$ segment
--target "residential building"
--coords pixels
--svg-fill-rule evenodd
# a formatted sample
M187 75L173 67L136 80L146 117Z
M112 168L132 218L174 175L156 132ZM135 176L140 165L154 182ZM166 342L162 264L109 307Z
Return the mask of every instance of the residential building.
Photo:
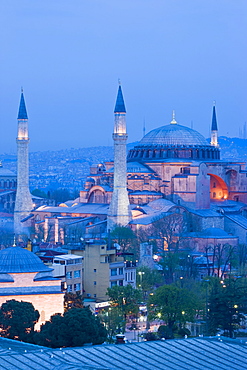
M52 266L53 270L53 277L59 277L62 281L62 286L65 291L74 293L79 292L81 295L83 292L83 257L79 255L71 254L65 254L63 255L59 255L54 258Z

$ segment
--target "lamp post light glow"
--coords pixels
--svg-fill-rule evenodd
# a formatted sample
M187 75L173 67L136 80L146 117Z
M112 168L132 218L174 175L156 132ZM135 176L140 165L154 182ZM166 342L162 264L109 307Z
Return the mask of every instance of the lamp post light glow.
M142 278L145 273L146 272L140 271L139 270L138 274L140 277L140 282L139 286L142 290Z

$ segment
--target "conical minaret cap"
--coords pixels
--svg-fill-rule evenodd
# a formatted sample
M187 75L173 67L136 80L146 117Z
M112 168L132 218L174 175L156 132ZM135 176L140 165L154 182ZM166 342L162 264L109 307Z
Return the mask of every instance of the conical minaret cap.
M121 85L119 85L117 98L115 107L114 112L115 113L126 113L126 110L124 102L123 95L121 87Z
M19 106L18 119L28 119L26 107L24 97L23 90L21 93L20 105Z
M213 131L217 131L218 130L217 125L216 111L215 102L213 106L212 122L211 130Z

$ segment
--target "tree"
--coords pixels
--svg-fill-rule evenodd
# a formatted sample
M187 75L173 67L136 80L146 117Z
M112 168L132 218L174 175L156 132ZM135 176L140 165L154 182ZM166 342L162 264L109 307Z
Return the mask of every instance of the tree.
M165 277L167 283L171 283L174 281L175 275L176 270L180 269L179 263L180 261L179 245L182 239L182 233L186 230L187 224L185 218L185 213L173 213L171 214L163 214L162 217L154 218L152 225L149 230L150 236L157 239L157 251L161 257L161 261L159 262L163 269Z
M246 302L245 298L247 293L246 282L244 279L232 278L232 277L224 281L223 285L220 280L216 278L212 280L211 292L210 292L208 304L209 309L208 313L209 329L210 334L216 335L219 328L224 330L224 334L232 338L236 329L237 329L243 316L243 313L247 312Z
M111 303L111 307L116 308L117 306L118 310L117 311L122 318L121 323L119 326L118 331L125 331L126 321L127 315L131 315L136 316L139 310L139 304L141 300L141 293L138 289L134 289L130 284L126 286L116 286L107 289L107 294Z
M170 337L172 338L175 327L175 324L179 323L182 327L188 321L193 322L197 311L201 307L201 303L194 293L185 288L181 288L173 284L169 285L165 285L160 287L155 291L153 295L150 295L148 305L149 319L160 319L164 321L167 325Z
M112 231L110 235L111 239L116 241L115 242L120 245L122 252L135 252L135 248L137 240L136 234L128 227L125 227L120 225L116 225L114 229Z
M38 321L40 315L39 314L38 310L36 310L32 304L28 302L12 300L10 300L2 304L0 311L0 332L1 336L11 339L14 339L22 341L28 341L28 338L30 338L34 331L34 326Z
M59 188L51 192L51 199L54 199L57 205L58 204L67 201L73 198L69 190L65 188Z
M234 256L235 247L228 244L218 244L211 246L206 246L205 251L207 262L208 276L214 276L216 270L217 277L222 278L223 278L228 264L231 263ZM211 262L211 266L213 267L210 267L210 261ZM209 257L209 255L211 256L213 257Z
M54 348L61 347L73 347L82 346L86 343L101 344L105 341L107 334L106 330L98 318L93 315L88 307L84 308L70 308L63 316L59 314L52 316L50 321L41 326L41 330L35 334L34 339L35 343L41 345Z
M136 273L136 283L138 288L142 291L144 299L145 299L150 291L155 287L162 284L163 282L163 277L159 271L157 270L153 270L150 268L146 266L141 266L137 268Z
M34 189L31 193L32 195L43 198L47 198L47 194L43 191L39 189Z
M247 255L247 245L245 244L239 244L237 248L236 255L236 256L238 260L238 266L240 275L246 275L246 271Z
M104 324L106 328L108 336L108 342L111 343L113 342L113 336L120 333L123 323L123 319L122 315L121 308L117 306L113 307L109 307L108 311L103 312L99 315L100 319Z
M150 235L160 240L160 246L158 251L162 252L166 249L169 253L172 249L177 251L181 235L185 228L186 224L184 219L184 215L179 213L174 213L172 214L163 214L162 217L156 218L153 219L152 225L150 229Z
M73 293L69 292L66 292L64 296L64 307L65 311L66 311L72 308L83 308L83 298L80 292Z

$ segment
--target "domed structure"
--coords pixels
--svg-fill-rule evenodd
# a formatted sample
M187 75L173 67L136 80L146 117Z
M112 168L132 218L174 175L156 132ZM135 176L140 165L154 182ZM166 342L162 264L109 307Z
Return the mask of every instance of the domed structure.
M40 258L33 253L23 248L17 247L10 247L0 251L0 274L9 273L14 273L47 272L51 272L52 269L46 266L40 259Z
M32 303L35 309L39 310L40 316L39 320L36 326L37 330L47 319L48 321L53 314L64 312L63 300L64 294L61 289L61 280L53 277L51 268L47 267L35 254L25 249L18 247L10 247L0 251L0 306L7 301L13 299L19 301L24 301Z
M129 161L136 160L148 160L172 158L190 158L194 160L216 160L220 159L220 152L218 148L209 144L203 136L198 132L188 127L177 124L173 115L173 119L170 124L158 128L151 131L143 137L139 144L129 151L128 158Z
M190 145L203 146L209 146L209 145L205 138L201 134L194 130L190 128L177 124L169 124L153 130L143 137L139 144L140 146L142 145L146 146L146 145L150 146L165 145L165 146L172 145L186 145L192 146Z

